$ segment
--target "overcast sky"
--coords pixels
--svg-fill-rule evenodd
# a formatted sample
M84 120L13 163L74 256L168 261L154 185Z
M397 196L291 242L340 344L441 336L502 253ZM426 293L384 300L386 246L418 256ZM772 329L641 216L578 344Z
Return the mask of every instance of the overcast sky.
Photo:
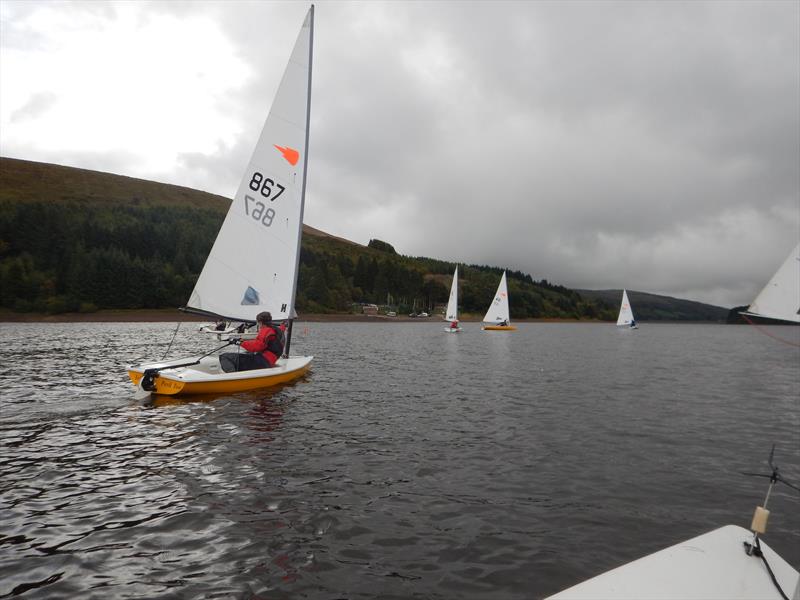
M393 244L400 253L515 268L569 287L599 289L624 287L729 306L749 304L800 239L800 1L742 2L453 2L317 2L306 224L364 244L373 236ZM309 4L299 2L1 2L0 7L0 155L93 169L192 187L232 197L252 151Z

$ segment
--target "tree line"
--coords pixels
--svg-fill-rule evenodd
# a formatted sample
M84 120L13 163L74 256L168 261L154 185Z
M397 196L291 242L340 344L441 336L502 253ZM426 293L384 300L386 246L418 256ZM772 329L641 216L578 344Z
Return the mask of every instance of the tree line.
M12 203L0 202L0 306L19 312L91 312L99 309L154 308L182 305L188 297L212 244L222 219L218 212L206 209L190 210L178 207L114 206L73 202L51 204L42 202Z
M185 305L224 218L224 205L220 209L73 201L45 202L20 202L0 201L0 307L17 312L90 312L101 309L131 309L177 307ZM447 301L454 263L427 258L398 255L390 244L374 239L367 248L333 239L306 235L302 243L297 298L297 312L344 312L361 303L387 304L401 311L429 309ZM609 306L586 300L574 291L542 281L535 282L530 275L517 271L508 271L512 318L543 317L613 319ZM460 265L460 307L463 312L483 313L493 298L502 269L479 265Z

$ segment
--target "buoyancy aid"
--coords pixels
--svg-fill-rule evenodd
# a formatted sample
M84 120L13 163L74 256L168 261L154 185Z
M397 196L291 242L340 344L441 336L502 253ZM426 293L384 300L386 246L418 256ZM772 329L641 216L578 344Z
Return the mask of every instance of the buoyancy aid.
M274 325L275 324L261 325L256 339L243 341L240 346L247 351L261 353L272 367L276 361L281 355L284 347L284 335L283 326Z
M272 337L268 337L267 350L275 354L276 358L282 355L285 343L285 338L283 328L280 326L270 326L276 336Z

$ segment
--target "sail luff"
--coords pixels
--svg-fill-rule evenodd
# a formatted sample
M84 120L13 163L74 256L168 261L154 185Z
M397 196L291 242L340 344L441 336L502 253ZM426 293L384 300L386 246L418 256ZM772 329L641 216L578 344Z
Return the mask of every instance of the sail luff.
M312 4L308 12L309 26L308 73L306 115L305 138L305 155L301 187L300 207L298 223L298 241L296 251L294 277L288 314L289 324L284 351L285 356L289 356L293 328L291 321L296 315L295 307L301 250L306 186L309 148L311 100L313 61L314 15L314 5Z
M298 224L298 241L295 259L295 268L290 305L289 318L295 317L295 306L301 248L307 174L309 147L311 100L313 53L314 23L314 5L312 4L309 10L308 17L310 24L309 42L307 95L306 114L305 141L305 156L303 168L300 208ZM289 344L287 340L287 354Z

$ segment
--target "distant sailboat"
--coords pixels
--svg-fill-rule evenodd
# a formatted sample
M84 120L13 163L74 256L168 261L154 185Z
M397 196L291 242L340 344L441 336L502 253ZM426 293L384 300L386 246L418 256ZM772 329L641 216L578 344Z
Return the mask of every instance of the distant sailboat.
M740 313L746 317L756 317L760 319L767 319L777 322L799 324L800 320L800 244L799 242L771 279L750 305L747 311Z
M305 195L309 130L314 9L313 5L308 12L258 141L237 192L187 304L186 311L209 316L220 321L220 330L204 328L230 344L240 337L256 337L253 333L240 334L237 326L226 327L223 321L241 323L242 329L254 326L258 313L270 312L274 321L289 322L283 354L272 367L230 372L223 370L216 350L204 355L127 367L130 379L145 394L183 395L238 392L272 386L297 379L310 369L311 356L289 356L291 337L291 322L295 317L295 303Z
M450 333L457 333L461 331L458 322L458 267L456 266L452 281L450 294L446 311L445 320L450 322L450 326L444 329Z
M626 290L623 289L621 304L616 326L626 326L632 329L637 329L638 327L634 317L632 309L629 302Z
M488 324L483 326L483 330L505 330L507 331L516 330L516 327L510 324L510 315L506 273L504 270L495 297L484 318L483 322Z

